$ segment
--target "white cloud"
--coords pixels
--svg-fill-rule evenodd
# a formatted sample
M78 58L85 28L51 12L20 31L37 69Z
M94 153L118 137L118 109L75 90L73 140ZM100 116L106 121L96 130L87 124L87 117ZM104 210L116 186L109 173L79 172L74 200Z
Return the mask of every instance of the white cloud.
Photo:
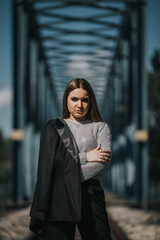
M13 97L13 92L11 88L9 87L5 88L4 87L1 91L0 89L0 108L6 107L7 106L11 104Z

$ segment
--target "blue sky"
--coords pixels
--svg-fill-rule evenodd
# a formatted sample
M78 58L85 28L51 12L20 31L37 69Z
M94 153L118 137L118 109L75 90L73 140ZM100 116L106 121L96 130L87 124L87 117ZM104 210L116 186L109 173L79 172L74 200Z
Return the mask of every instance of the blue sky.
M9 135L12 127L12 45L11 47L12 41L12 34L11 29L12 31L11 24L12 20L11 7L11 0L3 0L1 1L0 14L0 126L5 134L5 135Z
M3 131L5 135L9 136L12 128L12 114L13 116L12 107L12 101L13 97L12 90L12 36L12 17L11 0L2 0L0 10L0 45L0 127ZM160 20L160 0L148 0L147 21L146 47L146 64L148 69L151 68L150 64L150 60L153 53L155 49L160 49L160 30L159 26Z

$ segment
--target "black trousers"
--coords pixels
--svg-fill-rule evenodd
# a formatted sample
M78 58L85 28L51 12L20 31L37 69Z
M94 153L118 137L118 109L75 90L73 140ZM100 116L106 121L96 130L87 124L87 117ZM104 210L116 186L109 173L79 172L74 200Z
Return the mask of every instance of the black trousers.
M83 240L111 240L110 229L108 221L108 218L106 210L105 198L103 189L100 184L98 180L94 179L89 179L81 184L82 190L82 215L81 222L58 222L60 221L54 222L48 222L46 229L45 237L39 239L48 240L74 240L75 236L75 234L76 224Z

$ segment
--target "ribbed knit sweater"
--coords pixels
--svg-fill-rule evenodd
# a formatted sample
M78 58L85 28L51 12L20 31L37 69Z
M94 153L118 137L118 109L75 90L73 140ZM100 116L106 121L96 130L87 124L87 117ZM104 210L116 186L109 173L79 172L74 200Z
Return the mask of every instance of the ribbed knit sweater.
M109 167L110 163L110 162L106 161L105 163L96 161L97 162L87 162L86 160L86 156L88 151L92 150L98 146L101 145L101 149L111 150L111 133L110 128L109 128L107 123L103 122L94 122L90 120L86 120L78 121L68 119L64 119L67 124L69 127L76 141L79 152L79 155L81 167L81 181L83 182L88 179L92 178L96 179L101 180L102 172Z

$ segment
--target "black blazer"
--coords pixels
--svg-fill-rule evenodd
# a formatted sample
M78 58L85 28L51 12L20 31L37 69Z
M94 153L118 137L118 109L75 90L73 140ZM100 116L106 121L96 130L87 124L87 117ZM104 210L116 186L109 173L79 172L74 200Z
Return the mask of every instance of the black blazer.
M31 217L29 226L30 230L39 235L44 236L46 224L46 220L55 221L75 221L77 222L81 220L81 188L80 165L78 149L74 138L68 126L64 120L60 116L59 118L50 120L47 122L42 131L40 141L40 146L38 162L37 180L36 184L32 203L29 215Z

